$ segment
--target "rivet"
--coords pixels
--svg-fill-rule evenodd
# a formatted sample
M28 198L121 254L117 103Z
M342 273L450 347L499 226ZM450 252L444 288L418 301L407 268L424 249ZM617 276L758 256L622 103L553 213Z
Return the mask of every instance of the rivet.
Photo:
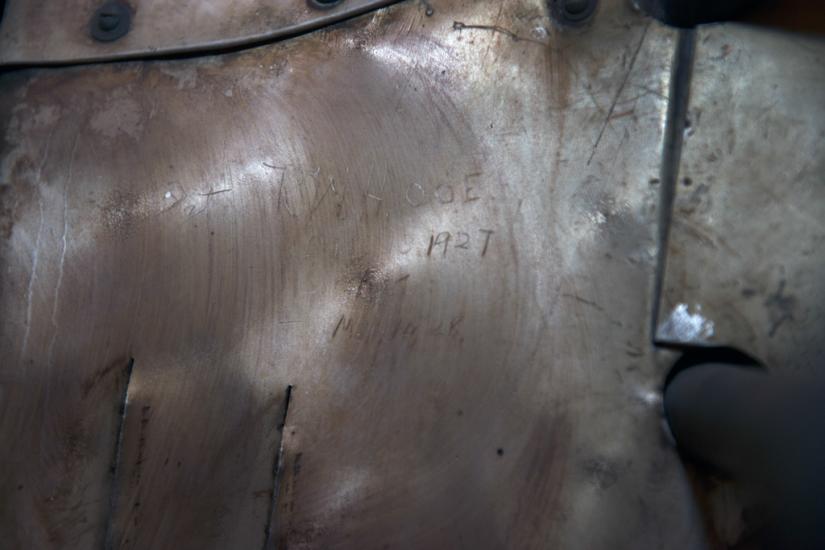
M572 16L576 17L581 15L585 13L588 8L590 4L590 0L567 0L564 4L564 8L567 13Z
M131 23L131 10L128 5L123 2L116 0L109 0L97 9L90 22L90 34L96 41L107 42L117 40L129 32Z
M569 25L576 25L584 23L591 18L595 11L597 4L597 0L549 0L552 15L559 23Z
M309 6L316 9L329 9L337 5L344 0L308 0Z

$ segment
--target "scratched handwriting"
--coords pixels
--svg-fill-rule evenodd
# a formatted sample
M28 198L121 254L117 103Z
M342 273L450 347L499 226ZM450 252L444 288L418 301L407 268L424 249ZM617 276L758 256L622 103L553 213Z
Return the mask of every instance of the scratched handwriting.
M464 176L464 181L460 183L441 183L434 185L425 185L415 182L408 184L405 195L405 199L408 204L415 208L434 202L442 205L472 203L481 199L480 183L478 179L482 173L472 173Z
M272 161L262 163L268 180L271 184L272 202L277 211L294 218L311 218L320 212L332 210L338 219L345 219L356 204L354 197L363 197L368 206L367 213L383 212L392 201L392 194L399 193L398 199L408 206L415 208L430 206L458 207L478 204L491 197L486 191L482 172L471 172L450 181L409 181L393 183L390 187L384 179L372 181L368 179L359 183L352 180L353 175L322 171L320 167L310 168ZM199 193L204 197L232 191L228 186Z
M480 257L485 257L489 249L494 231L489 229L478 229L476 234L463 231L452 232L446 231L430 234L426 248L426 255L429 257L447 257L448 251L453 250L476 251Z
M370 323L368 318L359 318L342 314L337 320L331 334L331 339L342 338L369 341L415 340L419 338L436 337L453 338L462 341L461 326L464 320L464 315L460 314L445 320L416 321L400 318L391 322L376 324Z

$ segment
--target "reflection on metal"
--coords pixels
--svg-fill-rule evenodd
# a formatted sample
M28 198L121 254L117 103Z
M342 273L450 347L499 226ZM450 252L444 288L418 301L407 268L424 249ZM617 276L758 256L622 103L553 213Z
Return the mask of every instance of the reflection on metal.
M311 0L142 0L138 2L108 1L106 6L117 5L117 23L110 17L103 25L109 29L100 29L98 18L100 4L70 0L8 0L0 27L0 65L15 64L59 64L189 53L206 50L218 50L262 43L324 26L389 4L397 0L348 0L320 6Z
M677 185L657 339L668 343L697 344L693 332L672 332L672 312L688 303L700 308L702 317L713 321L713 331L699 338L703 344L735 346L776 368L813 368L825 357L825 263L822 258L825 245L825 154L825 41L730 24L699 29L689 108Z
M573 30L552 23L545 0L400 3L337 27L232 55L4 73L0 79L0 118L5 139L0 172L0 438L0 529L10 547L269 548L707 548L707 539L677 457L660 435L660 386L666 367L651 344L650 314L658 253L659 183L676 33L640 15L623 0L602 0L590 24ZM703 305L699 336L717 338L720 321L702 298L680 300L690 321ZM122 54L149 37L137 11L132 32L110 46Z
M677 304L666 319L658 329L658 335L660 339L671 342L672 341L684 343L699 344L704 343L713 337L714 329L713 321L703 317L701 313L701 306L696 306L696 312L691 312L687 304Z

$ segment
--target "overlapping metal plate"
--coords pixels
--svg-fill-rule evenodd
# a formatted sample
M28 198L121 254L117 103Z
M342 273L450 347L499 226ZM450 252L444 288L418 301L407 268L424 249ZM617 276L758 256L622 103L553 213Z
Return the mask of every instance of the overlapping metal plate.
M825 154L825 40L736 25L719 25L698 30L696 56L681 163L678 174L662 303L657 333L659 341L682 344L734 346L775 368L806 369L821 367L825 351L825 261Z

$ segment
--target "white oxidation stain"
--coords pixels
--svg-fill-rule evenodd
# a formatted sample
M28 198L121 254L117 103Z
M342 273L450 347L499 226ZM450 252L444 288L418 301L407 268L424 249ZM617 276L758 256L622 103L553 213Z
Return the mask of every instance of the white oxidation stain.
M139 139L142 134L144 123L144 113L142 107L133 97L129 97L129 88L122 88L113 93L100 107L93 115L90 122L91 128L106 138L115 138L123 134L127 135L133 139Z
M598 226L604 225L607 221L605 214L600 211L595 211L597 212L592 212L587 215L589 220L593 225Z
M163 64L158 66L160 72L170 77L176 81L176 87L178 90L193 89L198 85L198 69L197 64L190 63L178 64L172 64Z
M659 338L669 341L682 342L690 342L699 343L706 342L714 336L714 325L713 321L704 317L701 312L701 306L695 306L695 310L692 314L687 304L681 303L674 308L667 319L659 328Z
M546 39L549 35L548 31L545 27L541 26L536 26L531 32L532 37L538 40L542 40Z

